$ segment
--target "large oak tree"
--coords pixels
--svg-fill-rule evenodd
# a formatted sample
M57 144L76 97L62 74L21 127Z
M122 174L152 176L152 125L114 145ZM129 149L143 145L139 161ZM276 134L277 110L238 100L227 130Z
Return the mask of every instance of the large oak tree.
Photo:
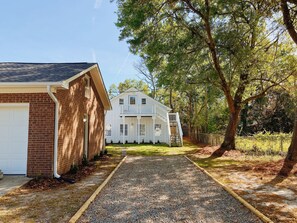
M297 5L297 1L295 0L281 0L281 8L283 16L283 21L288 31L288 32L292 39L295 43L297 46L297 40L296 23L297 15L296 17ZM296 107L296 111L295 120L293 134L290 146L289 147L288 152L286 158L286 160L290 161L297 162L297 109ZM296 95L296 89L294 89Z
M242 107L249 102L265 95L269 90L285 81L294 71L293 65L294 61L291 50L281 30L265 17L268 11L267 6L263 1L203 0L143 0L139 1L133 0L118 0L118 20L117 25L121 31L120 39L126 39L130 46L131 51L143 57L151 68L158 69L158 78L160 82L168 85L188 82L202 84L206 82L219 89L223 92L229 108L229 121L221 148L225 150L235 149L235 137Z

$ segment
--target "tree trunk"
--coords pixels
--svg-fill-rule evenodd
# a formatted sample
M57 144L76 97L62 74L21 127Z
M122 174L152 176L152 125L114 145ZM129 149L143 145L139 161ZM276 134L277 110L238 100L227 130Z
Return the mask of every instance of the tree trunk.
M171 112L174 112L174 108L172 98L172 89L170 89L169 94L169 98L170 108L172 109Z
M293 23L293 18L291 18L290 11L287 0L281 0L281 7L283 15L283 20L286 27L293 41L297 44L297 33ZM296 108L295 116L295 120L293 134L290 146L289 147L288 152L286 157L286 161L292 161L297 162L297 110ZM295 6L297 5L296 2L291 3Z
M205 122L206 120L205 125L205 133L208 133L209 120L208 109L208 89L206 89L205 96L205 106L206 104L205 109L206 107L205 112Z
M239 116L241 109L241 107L237 107L234 111L235 112L230 113L228 126L227 127L225 134L223 143L221 145L220 149L225 150L231 150L235 149L235 140L236 132L239 120Z
M295 116L295 120L293 134L290 146L289 147L288 152L286 158L287 161L292 161L297 162L297 111L296 109Z
M247 129L247 125L248 111L248 104L247 102L242 110L241 114L241 118L242 128L240 135L246 135L248 131Z

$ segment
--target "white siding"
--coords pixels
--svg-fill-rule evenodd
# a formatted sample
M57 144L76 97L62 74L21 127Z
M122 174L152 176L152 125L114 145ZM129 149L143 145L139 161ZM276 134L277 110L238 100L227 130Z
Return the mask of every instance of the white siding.
M163 105L146 95L140 92L126 92L110 100L113 110L107 112L105 122L106 126L111 125L111 136L106 136L107 143L123 143L123 136L120 135L120 124L123 124L123 120L122 116L125 115L125 124L128 124L128 136L124 137L125 142L132 143L138 143L138 139L137 130L138 121L137 117L140 117L140 123L145 125L145 136L140 136L140 143L144 142L148 143L153 142L154 138L155 130L153 124L153 117L155 117L155 124L161 124L161 136L155 136L155 142L169 143L169 135L168 130L166 116L169 110L166 106ZM129 97L132 96L136 98L135 105L131 105L129 102ZM119 104L120 99L124 99L124 104L122 105ZM146 104L142 104L142 99L146 97Z

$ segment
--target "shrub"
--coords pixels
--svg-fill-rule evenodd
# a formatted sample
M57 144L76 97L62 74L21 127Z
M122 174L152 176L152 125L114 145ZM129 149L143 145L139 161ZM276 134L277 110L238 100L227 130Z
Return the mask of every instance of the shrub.
M98 161L100 158L100 152L98 155L97 153L94 157L94 161Z
M76 174L77 173L79 169L78 165L74 164L72 164L70 168L70 173L72 174Z
M82 160L82 164L83 166L87 166L89 163L89 162L86 155L84 153Z
M104 151L104 155L107 155L108 151L106 148Z

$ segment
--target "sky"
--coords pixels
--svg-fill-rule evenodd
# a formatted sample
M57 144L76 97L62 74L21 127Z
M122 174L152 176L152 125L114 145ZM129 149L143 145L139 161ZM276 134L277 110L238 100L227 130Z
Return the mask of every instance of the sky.
M112 83L116 84L129 78L137 78L137 73L133 65L141 59L130 53L128 46L125 41L119 41L119 30L115 25L117 18L116 12L117 8L115 3L108 0L12 0L3 0L0 9L0 62L7 62L98 62L107 90Z

